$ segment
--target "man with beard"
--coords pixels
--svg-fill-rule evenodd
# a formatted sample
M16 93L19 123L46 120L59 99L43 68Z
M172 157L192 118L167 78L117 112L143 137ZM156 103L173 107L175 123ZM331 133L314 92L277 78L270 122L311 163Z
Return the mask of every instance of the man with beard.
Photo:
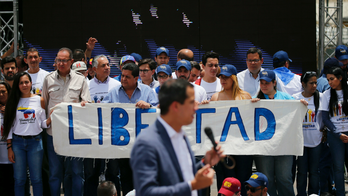
M1 64L1 70L5 78L5 81L9 83L12 88L13 83L13 79L14 75L18 72L16 59L12 57L9 56L2 59Z
M177 78L181 78L187 80L189 79L191 71L191 64L189 61L185 60L181 60L176 63L176 69L175 73L177 77ZM198 85L194 85L195 99L198 103L207 103L207 96L206 92L204 88Z

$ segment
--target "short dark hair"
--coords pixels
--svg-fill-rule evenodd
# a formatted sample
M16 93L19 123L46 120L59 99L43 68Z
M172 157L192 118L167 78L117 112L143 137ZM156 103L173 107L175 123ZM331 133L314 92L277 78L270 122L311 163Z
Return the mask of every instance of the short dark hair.
M182 51L180 51L177 56L179 59L185 59L183 60L193 61L194 60L194 56L192 56L192 57L187 55L187 53L185 53Z
M69 58L72 59L73 59L73 54L71 50L72 49L70 49L66 47L61 47L63 48L60 48L57 54L62 51L67 51L69 54Z
M206 52L202 57L202 62L205 67L208 58L217 58L219 61L219 54L215 52L211 51L212 52Z
M188 97L186 91L187 87L189 87L193 88L192 84L186 80L179 78L177 79L170 79L168 80L162 85L158 94L159 103L161 112L161 116L162 115L168 114L170 105L175 101L180 102L178 103L183 104L187 98Z
M85 58L85 52L81 49L75 49L73 53L73 58L75 62L78 61L83 61Z
M147 59L143 59L138 62L138 67L142 66L140 65L148 64L150 69L152 70L156 69L157 65L156 67L156 62L153 60L149 58L145 58Z
M246 57L249 53L250 54L258 53L259 57L259 59L262 59L262 51L260 49L253 47L251 48L247 51Z
M39 57L40 57L40 55L39 51L35 48L29 48L26 53L25 59L26 58L28 57L28 52L37 52Z
M113 182L109 181L105 181L101 182L98 186L97 191L97 196L112 196L116 194L117 196L116 188Z
M128 70L132 71L133 78L134 77L138 77L139 75L139 67L134 63L129 63L125 64L122 68L122 70Z
M286 62L288 62L288 61L274 62L273 60L273 67L276 68L282 67L285 66ZM278 61L278 58L274 58L275 61Z
M197 70L201 71L201 68L198 62L194 61L190 61L191 65L191 70L194 68L198 69Z
M4 65L8 63L14 62L17 69L17 64L16 59L10 56L9 56L5 57L5 58L1 60L1 69L4 69Z

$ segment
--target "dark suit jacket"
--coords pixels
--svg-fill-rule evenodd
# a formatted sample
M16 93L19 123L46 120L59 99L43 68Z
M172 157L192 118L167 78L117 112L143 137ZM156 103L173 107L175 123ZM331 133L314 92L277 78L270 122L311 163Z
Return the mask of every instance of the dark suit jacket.
M133 147L131 154L131 165L133 172L134 185L137 196L156 195L179 196L191 195L191 191L188 182L184 182L179 163L170 139L163 125L157 120L156 120L154 124L150 126L139 134ZM186 138L186 140L191 156L194 174L200 166L200 164L194 164L195 162L194 156L190 146Z

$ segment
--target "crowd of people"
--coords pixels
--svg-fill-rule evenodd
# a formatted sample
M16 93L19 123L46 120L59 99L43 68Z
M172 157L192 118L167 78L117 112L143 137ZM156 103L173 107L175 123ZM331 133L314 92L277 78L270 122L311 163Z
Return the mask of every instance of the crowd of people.
M59 196L63 185L64 195L84 196L107 195L99 191L100 186L107 187L111 195L134 194L140 189L139 195L145 195L150 178L139 183L139 172L135 172L133 167L141 167L129 158L117 159L86 159L65 157L57 154L54 149L50 116L54 106L62 102L74 102L83 105L97 103L133 103L137 107L144 109L159 107L164 116L175 107L180 113L180 119L158 119L162 123L183 119L190 120L192 115L179 105L185 105L191 91L173 92L167 91L173 80L183 80L193 86L194 104L208 104L212 101L249 99L252 104L262 99L299 100L309 108L303 123L303 135L304 139L303 156L296 157L291 155L275 156L232 155L237 163L233 170L226 169L222 163L214 164L218 188L230 185L238 189L231 195L252 195L261 190L257 195L286 196L296 195L293 186L296 177L297 196L314 194L325 195L327 191L340 196L345 195L344 180L345 163L348 165L348 121L348 95L347 78L348 48L343 45L337 46L334 58L330 58L325 61L323 70L319 77L315 71L308 71L298 75L290 71L291 60L286 52L281 50L273 55L273 70L262 69L263 59L261 49L251 47L246 54L246 69L238 73L236 67L230 64L220 65L219 54L215 52L206 52L202 57L201 62L194 61L194 54L189 48L178 51L175 71L169 65L169 50L164 47L157 48L155 58L142 58L139 54L133 53L122 57L119 64L121 74L115 77L110 77L110 63L107 56L100 54L92 58L91 54L97 39L89 38L86 51L79 49L73 51L68 48L61 48L58 52L54 63L55 71L50 73L40 68L41 56L37 49L30 47L22 58L17 59L6 53L1 59L1 71L4 78L0 83L1 136L0 147L0 195L29 195L29 177L32 186L34 196L46 195ZM190 187L193 195L210 195L210 189L199 186L202 190L194 193L194 187ZM178 97L179 106L167 101L171 97ZM196 176L185 173L182 180L191 180ZM252 174L253 161L256 166L257 173ZM102 173L107 182L99 183ZM197 156L195 161L205 163L202 158ZM188 167L179 161L180 167ZM241 182L245 182L245 186L240 186ZM228 195L223 191L218 194ZM180 144L184 141L174 141Z

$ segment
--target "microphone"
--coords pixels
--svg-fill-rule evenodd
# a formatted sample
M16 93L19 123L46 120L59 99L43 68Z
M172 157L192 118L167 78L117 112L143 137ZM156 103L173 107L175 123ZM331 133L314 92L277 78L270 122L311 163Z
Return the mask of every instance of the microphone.
M205 133L212 143L214 147L214 150L217 151L216 149L217 145L215 141L213 133L211 128L209 127L207 127L204 129Z
M209 127L207 127L204 129L205 133L209 139L212 143L215 151L217 152L217 143L215 141L213 133L211 128ZM221 158L220 160L224 165L227 169L233 169L235 167L236 163L233 157L231 156L225 156L233 162L233 165L231 166L227 165L227 164L224 158Z

